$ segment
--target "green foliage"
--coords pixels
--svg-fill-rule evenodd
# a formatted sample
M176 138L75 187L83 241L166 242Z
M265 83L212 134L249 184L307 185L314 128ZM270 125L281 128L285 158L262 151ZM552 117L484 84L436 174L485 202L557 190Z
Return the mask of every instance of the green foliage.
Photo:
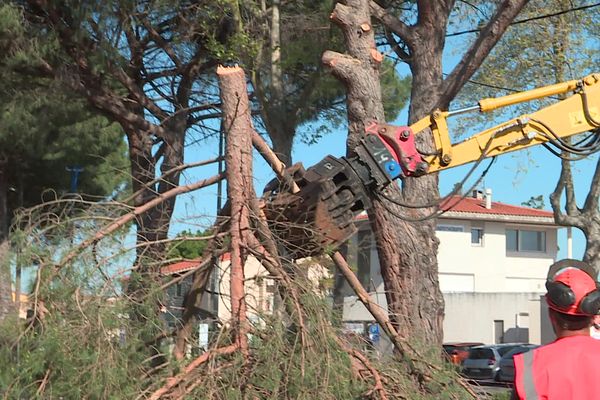
M105 304L88 301L80 310L51 308L50 313L41 331L23 336L19 343L20 357L15 361L9 347L4 347L0 354L0 358L5 366L10 364L10 368L3 368L0 379L0 386L6 389L6 395L11 398L36 398L38 387L35 383L47 377L48 383L44 393L40 398L56 397L71 398L131 398L139 389L139 378L135 366L143 360L130 345L134 344L130 337L125 344L120 344L119 337L121 331L125 332L128 322L120 317L120 304ZM13 331L11 335L19 335L19 331Z
M0 90L0 157L3 161L2 171L8 178L11 191L0 195L7 199L9 210L13 211L20 207L28 207L40 203L46 191L53 191L56 197L70 191L71 173L66 169L77 165L85 169L79 176L77 191L88 195L104 197L115 194L126 187L128 165L126 156L127 150L123 132L118 125L110 122L88 107L86 103L59 84L44 78L34 78L16 73L14 69L36 67L40 55L55 48L51 35L40 41L26 38L21 15L16 8L5 5L0 8L0 43L3 37L12 38L10 51L0 64L4 84Z
M69 263L61 263L67 254L72 254L78 244L92 237L109 216L113 217L127 211L126 207L116 209L114 204L98 204L88 208L75 226L54 211L64 208L49 203L23 213L29 217L18 224L25 229L14 234L15 247L20 248L19 262L39 272L40 284L33 285L39 318L18 323L6 319L0 326L0 362L7 368L0 368L0 396L7 398L121 399L142 397L161 387L169 377L181 371L181 366L170 358L169 341L156 342L155 337L167 334L165 323L155 311L163 296L157 280L155 285L143 287L144 296L123 296L122 279L124 266L128 264L120 235L105 237L92 248L79 249ZM412 345L424 355L418 362L399 359L390 354L380 358L364 340L334 327L330 302L314 291L314 284L296 270L292 286L298 296L297 301L288 293L284 293L276 311L253 318L249 336L250 358L244 358L241 352L214 357L195 371L183 385L189 392L188 398L213 399L366 399L373 386L372 378L359 379L355 374L349 349L362 350L382 375L389 398L429 399L432 394L441 399L460 398L465 393L455 384L456 372L449 367L442 367L431 375L424 395L408 366L425 368L430 362L440 366L440 349L432 349L416 341ZM208 348L218 348L232 343L231 326L213 332ZM129 275L127 286L148 285L139 270ZM306 265L290 264L290 268L306 269ZM158 363L163 366L148 374ZM303 319L296 318L300 308Z
M250 369L249 376L245 377L242 369L228 371L228 386L236 389L243 379L248 379L251 384L247 394L236 390L223 391L217 398L230 399L257 398L276 399L284 398L303 399L358 399L367 390L360 381L350 378L352 374L348 354L340 349L336 343L318 335L322 335L319 321L307 320L307 332L319 346L320 351L311 350L307 355L304 349L294 345L298 338L297 334L271 318L264 329L259 330L251 342L251 348L253 352L253 364Z
M21 14L17 8L9 4L0 5L0 49L4 52L9 51L14 48L15 39L22 38L24 33L24 29L21 23Z
M250 342L251 359L248 364L238 354L232 358L230 368L215 370L209 366L198 378L201 382L197 390L190 394L190 398L207 399L239 400L248 398L271 399L289 398L294 399L361 399L369 388L362 382L353 376L349 356L332 337L333 332L327 323L327 306L322 299L311 293L305 292L300 300L308 314L304 322L304 340L300 330L297 326L284 323L279 315L262 315L262 321L255 325ZM303 346L302 340L306 341Z
M85 170L79 175L78 192L96 196L107 196L122 188L126 180L128 165L126 157L126 146L123 133L118 125L109 123L106 119L87 110L84 103L61 90L51 86L23 90L18 84L11 86L4 86L0 94L4 100L0 115L0 145L2 156L8 161L5 169L8 173L10 184L16 189L9 199L11 210L23 206L27 207L39 203L45 190L52 190L60 194L70 191L71 176L67 168L80 165ZM18 191L24 193L21 200L17 195ZM9 91L17 93L9 97Z
M600 46L594 35L600 15L599 9L589 9L560 15L513 26L506 32L473 78L473 83L468 83L457 100L461 105L472 104L481 98L496 97L561 81L578 78L595 71L600 63ZM529 2L518 18L522 19L559 12L572 7L572 2L565 0L555 0L549 1L535 0ZM532 107L539 107L540 102L530 102L522 105L505 109L512 116L532 111ZM490 118L503 114L493 113Z
M540 209L540 210L545 208L545 204L544 197L543 195L540 195L536 196L531 196L529 200L526 201L521 203L521 205L532 208L536 209Z
M168 258L178 258L191 260L201 258L208 242L201 238L212 235L212 229L207 229L203 231L197 231L194 233L185 230L179 233L169 247L168 252Z
M55 204L37 207L25 213L19 224L25 228L14 233L11 238L19 252L11 258L28 269L37 271L40 278L39 284L32 285L36 295L30 295L29 306L32 310L37 300L38 318L16 321L5 320L0 327L0 363L6 367L0 369L0 396L7 398L63 398L68 399L91 398L133 398L146 383L143 370L149 368L146 352L140 351L146 338L151 336L161 325L152 312L145 314L144 325L130 318L132 306L127 297L122 296L121 276L125 258L121 235L107 237L94 248L82 249L72 261L64 265L58 262L75 249L73 241L84 240L95 233L106 218L120 212L112 205L80 206L87 209L79 216L77 225L55 213L66 208ZM156 308L156 298L149 298L145 308ZM54 270L54 263L61 265L60 269Z

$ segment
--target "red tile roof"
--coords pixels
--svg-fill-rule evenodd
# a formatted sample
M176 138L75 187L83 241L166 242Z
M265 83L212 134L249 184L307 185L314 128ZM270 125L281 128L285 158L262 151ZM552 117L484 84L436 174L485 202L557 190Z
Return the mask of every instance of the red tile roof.
M203 258L195 258L197 259L185 260L172 264L168 265L160 269L163 275L168 275L180 273L189 271L197 267L201 262ZM230 253L224 253L220 258L221 261L230 261Z
M176 273L188 271L195 268L201 261L200 257L197 259L189 260L185 260L172 264L166 266L161 268L161 273L165 275L175 274Z
M553 218L553 212L545 210L541 210L527 207L511 205L498 202L492 202L490 210L485 207L485 199L478 199L471 197L467 197L461 200L460 201L460 196L453 196L442 204L441 208L446 211L470 213L487 214L514 216L541 217Z
M477 199L470 196L460 200L461 196L454 196L442 203L441 208L446 211L468 213L515 216L553 218L553 211L541 210L527 207L511 205L499 202L492 202L490 210L485 208L485 199ZM361 212L354 218L357 220L365 220L369 218L365 212Z
M357 220L366 220L368 219L368 215L365 211L361 211L355 218Z

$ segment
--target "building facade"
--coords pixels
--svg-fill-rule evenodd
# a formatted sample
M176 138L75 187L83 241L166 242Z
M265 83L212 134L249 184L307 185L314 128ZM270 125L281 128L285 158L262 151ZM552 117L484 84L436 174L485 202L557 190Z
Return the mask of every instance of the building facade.
M540 303L540 297L545 291L545 281L548 267L555 261L558 249L557 240L557 231L552 212L511 205L492 201L490 192L486 197L479 191L471 197L448 199L443 206L446 211L437 221L436 234L440 240L438 255L439 284L445 300L444 341L467 341L488 343L521 342L543 343L542 318L544 305ZM367 221L364 222L348 247L348 259L355 263L358 277L376 302L386 309L385 293L374 240ZM362 324L366 329L372 322L372 317L346 286L337 294L344 297L344 317L350 329L358 330Z

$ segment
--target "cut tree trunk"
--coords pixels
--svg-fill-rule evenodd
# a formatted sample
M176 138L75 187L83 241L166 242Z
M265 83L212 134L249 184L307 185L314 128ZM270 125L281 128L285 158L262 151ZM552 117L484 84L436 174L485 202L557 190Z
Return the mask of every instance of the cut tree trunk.
M229 68L220 66L217 70L222 101L223 117L223 125L226 141L226 169L228 200L231 206L231 218L230 222L231 244L230 287L232 322L235 329L237 342L243 354L248 355L248 348L247 335L249 327L246 315L246 302L244 292L244 266L247 255L244 237L250 230L249 219L250 211L249 206L255 195L253 187L252 164L252 136L254 132L251 122L251 116L244 71L238 67Z

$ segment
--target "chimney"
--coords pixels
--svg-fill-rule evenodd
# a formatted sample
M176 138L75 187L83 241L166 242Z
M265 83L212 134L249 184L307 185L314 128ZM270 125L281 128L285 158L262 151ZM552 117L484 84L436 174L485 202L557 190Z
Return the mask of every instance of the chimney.
M479 190L473 190L472 193L472 197L479 200L483 200L484 196L483 195L483 191Z
M492 207L492 190L491 188L487 188L485 192L486 192L485 197L485 208L487 209L491 209Z

